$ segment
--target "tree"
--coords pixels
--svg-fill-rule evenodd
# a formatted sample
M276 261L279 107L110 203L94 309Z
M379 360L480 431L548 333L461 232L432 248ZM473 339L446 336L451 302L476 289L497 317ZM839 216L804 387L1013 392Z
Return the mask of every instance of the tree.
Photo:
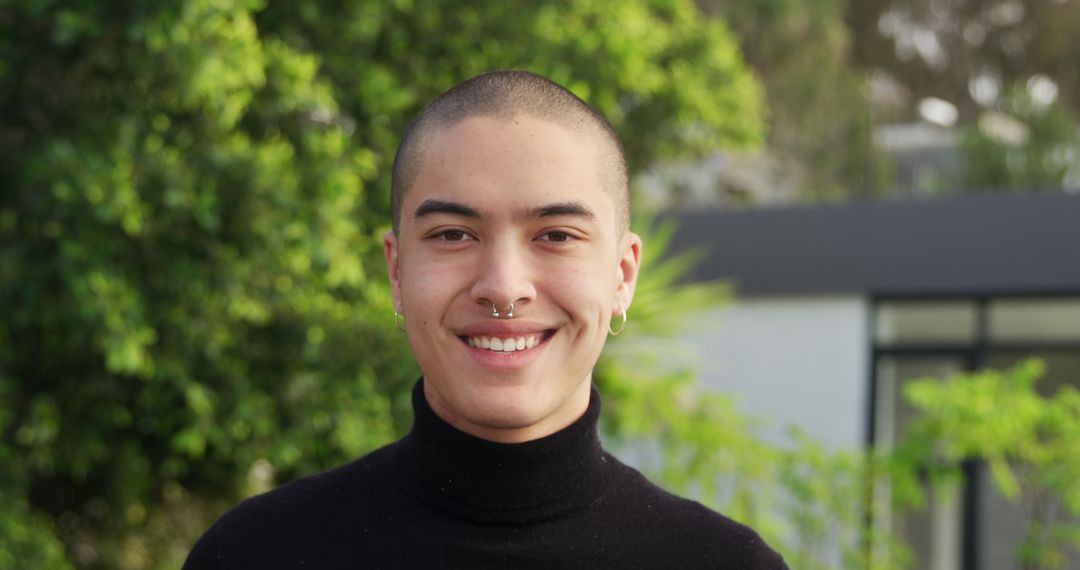
M999 191L1018 188L1055 188L1080 189L1080 123L1073 112L1055 98L1039 100L1028 85L1018 85L1011 88L998 105L999 110L984 113L980 120L964 129L960 147L965 163L963 176L966 187L979 191Z
M388 227L387 177L397 134L422 103L466 75L497 67L525 67L565 83L614 120L636 169L660 158L755 144L761 139L760 95L722 24L701 18L689 1L663 0L529 3L328 1L265 4L254 0L88 3L0 1L0 307L0 498L7 506L0 515L0 567L25 562L22 552L41 552L42 564L142 568L174 565L213 516L242 495L345 461L392 439L409 425L407 392L417 373L392 322L380 251L381 235Z
M963 137L959 149L963 165L958 177L948 173L934 191L990 191L1042 189L1074 189L1080 185L1080 172L1075 167L1080 124L1075 120L1080 110L1080 80L1075 63L1080 56L1080 44L1074 31L1080 24L1080 3L1049 0L1022 2L1018 0L916 1L872 0L849 3L848 20L853 34L855 61L880 79L899 102L881 113L881 120L896 122L916 119L918 103L931 97L944 100L956 108L956 122Z
M845 20L846 1L838 0L735 2L724 0L696 0L706 12L727 22L738 39L748 64L762 81L769 109L767 149L775 171L794 186L798 199L805 202L833 201L877 195L884 189L881 177L884 162L875 153L872 138L874 114L865 89L865 72L856 64L852 52L852 31Z
M1080 442L1080 391L1068 384L1049 396L1038 393L1036 382L1045 374L1045 364L1032 358L1004 371L986 370L956 376L943 381L931 378L914 381L905 388L905 397L922 413L912 426L898 453L914 459L913 464L931 477L958 477L958 466L962 460L977 459L988 463L994 484L1004 496L1021 504L1026 517L1024 542L1017 557L1025 570L1065 568L1069 549L1075 554L1080 548Z
M979 0L956 2L941 0L900 1L896 0L874 0L849 3L848 18L854 34L854 52L857 62L864 67L884 70L911 93L915 101L928 96L941 98L955 104L964 120L972 120L982 108L995 104L1011 85L1024 82L1040 74L1055 82L1067 106L1080 111L1080 93L1075 63L1080 56L1080 42L1073 31L1080 25L1080 5L1052 0L1019 1ZM909 117L913 107L906 109Z

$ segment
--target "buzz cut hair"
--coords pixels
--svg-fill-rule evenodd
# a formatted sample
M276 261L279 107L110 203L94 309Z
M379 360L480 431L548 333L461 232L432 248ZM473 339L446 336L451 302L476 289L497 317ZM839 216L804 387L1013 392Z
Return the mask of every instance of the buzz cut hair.
M630 214L629 174L624 148L614 128L603 115L562 85L537 74L521 70L498 70L479 75L456 85L426 105L407 127L396 152L391 178L391 202L393 231L397 235L400 225L404 195L411 189L419 173L427 144L436 132L453 126L468 118L489 117L509 120L518 115L524 115L553 122L578 133L594 137L601 146L599 154L606 188L615 203L617 231L621 234L628 230Z

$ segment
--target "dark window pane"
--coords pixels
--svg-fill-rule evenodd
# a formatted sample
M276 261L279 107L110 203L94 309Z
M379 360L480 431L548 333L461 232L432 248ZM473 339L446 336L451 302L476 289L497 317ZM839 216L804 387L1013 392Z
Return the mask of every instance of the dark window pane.
M991 301L989 305L989 332L991 342L1067 341L1080 342L1080 298L1052 298L1050 299L1001 299Z
M943 301L893 301L880 303L876 315L876 340L879 345L914 344L949 344L970 343L974 341L976 329L976 304L969 300L945 300Z
M928 502L924 510L886 518L894 531L899 532L912 549L911 567L932 570L952 570L960 567L962 552L962 535L963 492L955 488L943 493L927 485ZM964 359L960 356L931 357L911 356L879 357L876 376L875 429L877 445L888 449L900 441L916 414L916 410L903 398L903 387L913 380L926 377L945 379L964 370Z

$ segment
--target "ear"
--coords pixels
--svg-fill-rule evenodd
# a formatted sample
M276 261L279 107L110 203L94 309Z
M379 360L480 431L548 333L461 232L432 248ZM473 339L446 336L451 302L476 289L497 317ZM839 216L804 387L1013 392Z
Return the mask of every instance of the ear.
M399 275L399 250L397 237L392 230L384 233L384 254L387 266L389 279L391 285L395 312L404 312L401 297Z
M640 237L632 232L626 232L621 247L621 254L618 266L618 282L615 294L615 305L612 309L612 317L618 316L630 307L634 294L639 273L643 243Z

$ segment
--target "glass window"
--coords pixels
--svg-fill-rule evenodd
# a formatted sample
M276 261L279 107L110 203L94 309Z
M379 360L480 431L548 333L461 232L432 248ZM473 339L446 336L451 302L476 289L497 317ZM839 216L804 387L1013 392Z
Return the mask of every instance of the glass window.
M1001 370L1010 368L1022 360L1031 357L1039 357L1046 363L1046 374L1038 380L1036 386L1039 393L1045 396L1053 396L1061 386L1068 384L1080 389L1080 350L1042 350L1033 352L1029 351L991 351L987 356L986 367Z
M1005 498L997 488L987 467L981 465L978 480L979 516L978 532L979 558L982 569L989 570L1011 570L1021 567L1018 556L1030 515L1030 503L1027 509L1016 501ZM990 351L986 366L997 369L1008 369L1021 360L1034 356L1041 358L1046 364L1046 375L1035 384L1039 392L1050 398L1064 385L1080 386L1080 350L1043 350L1035 352L1019 351ZM1063 553L1068 559L1063 568L1080 568L1080 551L1072 547Z
M942 300L940 301L890 301L879 304L876 316L876 340L879 345L914 344L943 344L970 343L974 341L976 332L976 304L970 300Z
M979 560L982 570L1014 570L1021 567L1020 556L1026 522L1026 516L1021 505L1002 496L994 483L988 467L981 464L975 480L978 487L978 538Z
M952 570L959 567L962 555L962 493L955 488L943 493L927 484L926 490L929 501L925 508L889 518L892 528L899 532L912 549L912 568L935 570ZM876 444L889 449L900 441L917 412L903 396L904 385L913 380L928 377L946 379L964 370L964 359L959 356L932 357L924 356L884 356L878 359L875 419Z
M961 568L963 527L963 491L957 483L946 484L940 489L926 482L925 487L927 501L923 509L914 510L903 517L897 517L896 524L912 549L911 568L930 570L954 570Z
M989 333L991 342L1069 341L1080 342L1080 298L1048 298L1032 299L1004 299L992 300L989 305Z
M945 379L965 371L964 359L958 356L933 357L929 356L884 356L879 359L877 370L877 398L875 414L875 431L878 444L891 447L902 438L914 417L916 411L903 396L903 390L907 383L913 380L928 377Z
M875 343L878 348L903 347L904 352L879 354L875 374L874 429L876 444L888 449L900 441L918 414L903 396L904 387L914 379L928 377L945 379L965 370L971 357L976 357L983 366L1003 370L1030 356L1038 356L1046 362L1048 374L1037 383L1038 392L1050 397L1066 384L1080 388L1080 296L1062 297L989 298L983 306L975 299L894 300L879 302L875 317ZM976 465L975 479L968 482L974 503L970 505L978 519L974 527L964 528L965 492L940 493L928 488L928 502L924 510L887 516L875 523L902 535L912 548L912 568L958 569L963 561L961 545L964 534L973 531L979 570L1018 569L1018 555L1026 522L1023 508L999 493L984 465ZM1068 567L1080 568L1080 552L1072 550L1066 553ZM985 337L979 338L980 310L985 311ZM888 507L878 509L883 513L889 512Z

